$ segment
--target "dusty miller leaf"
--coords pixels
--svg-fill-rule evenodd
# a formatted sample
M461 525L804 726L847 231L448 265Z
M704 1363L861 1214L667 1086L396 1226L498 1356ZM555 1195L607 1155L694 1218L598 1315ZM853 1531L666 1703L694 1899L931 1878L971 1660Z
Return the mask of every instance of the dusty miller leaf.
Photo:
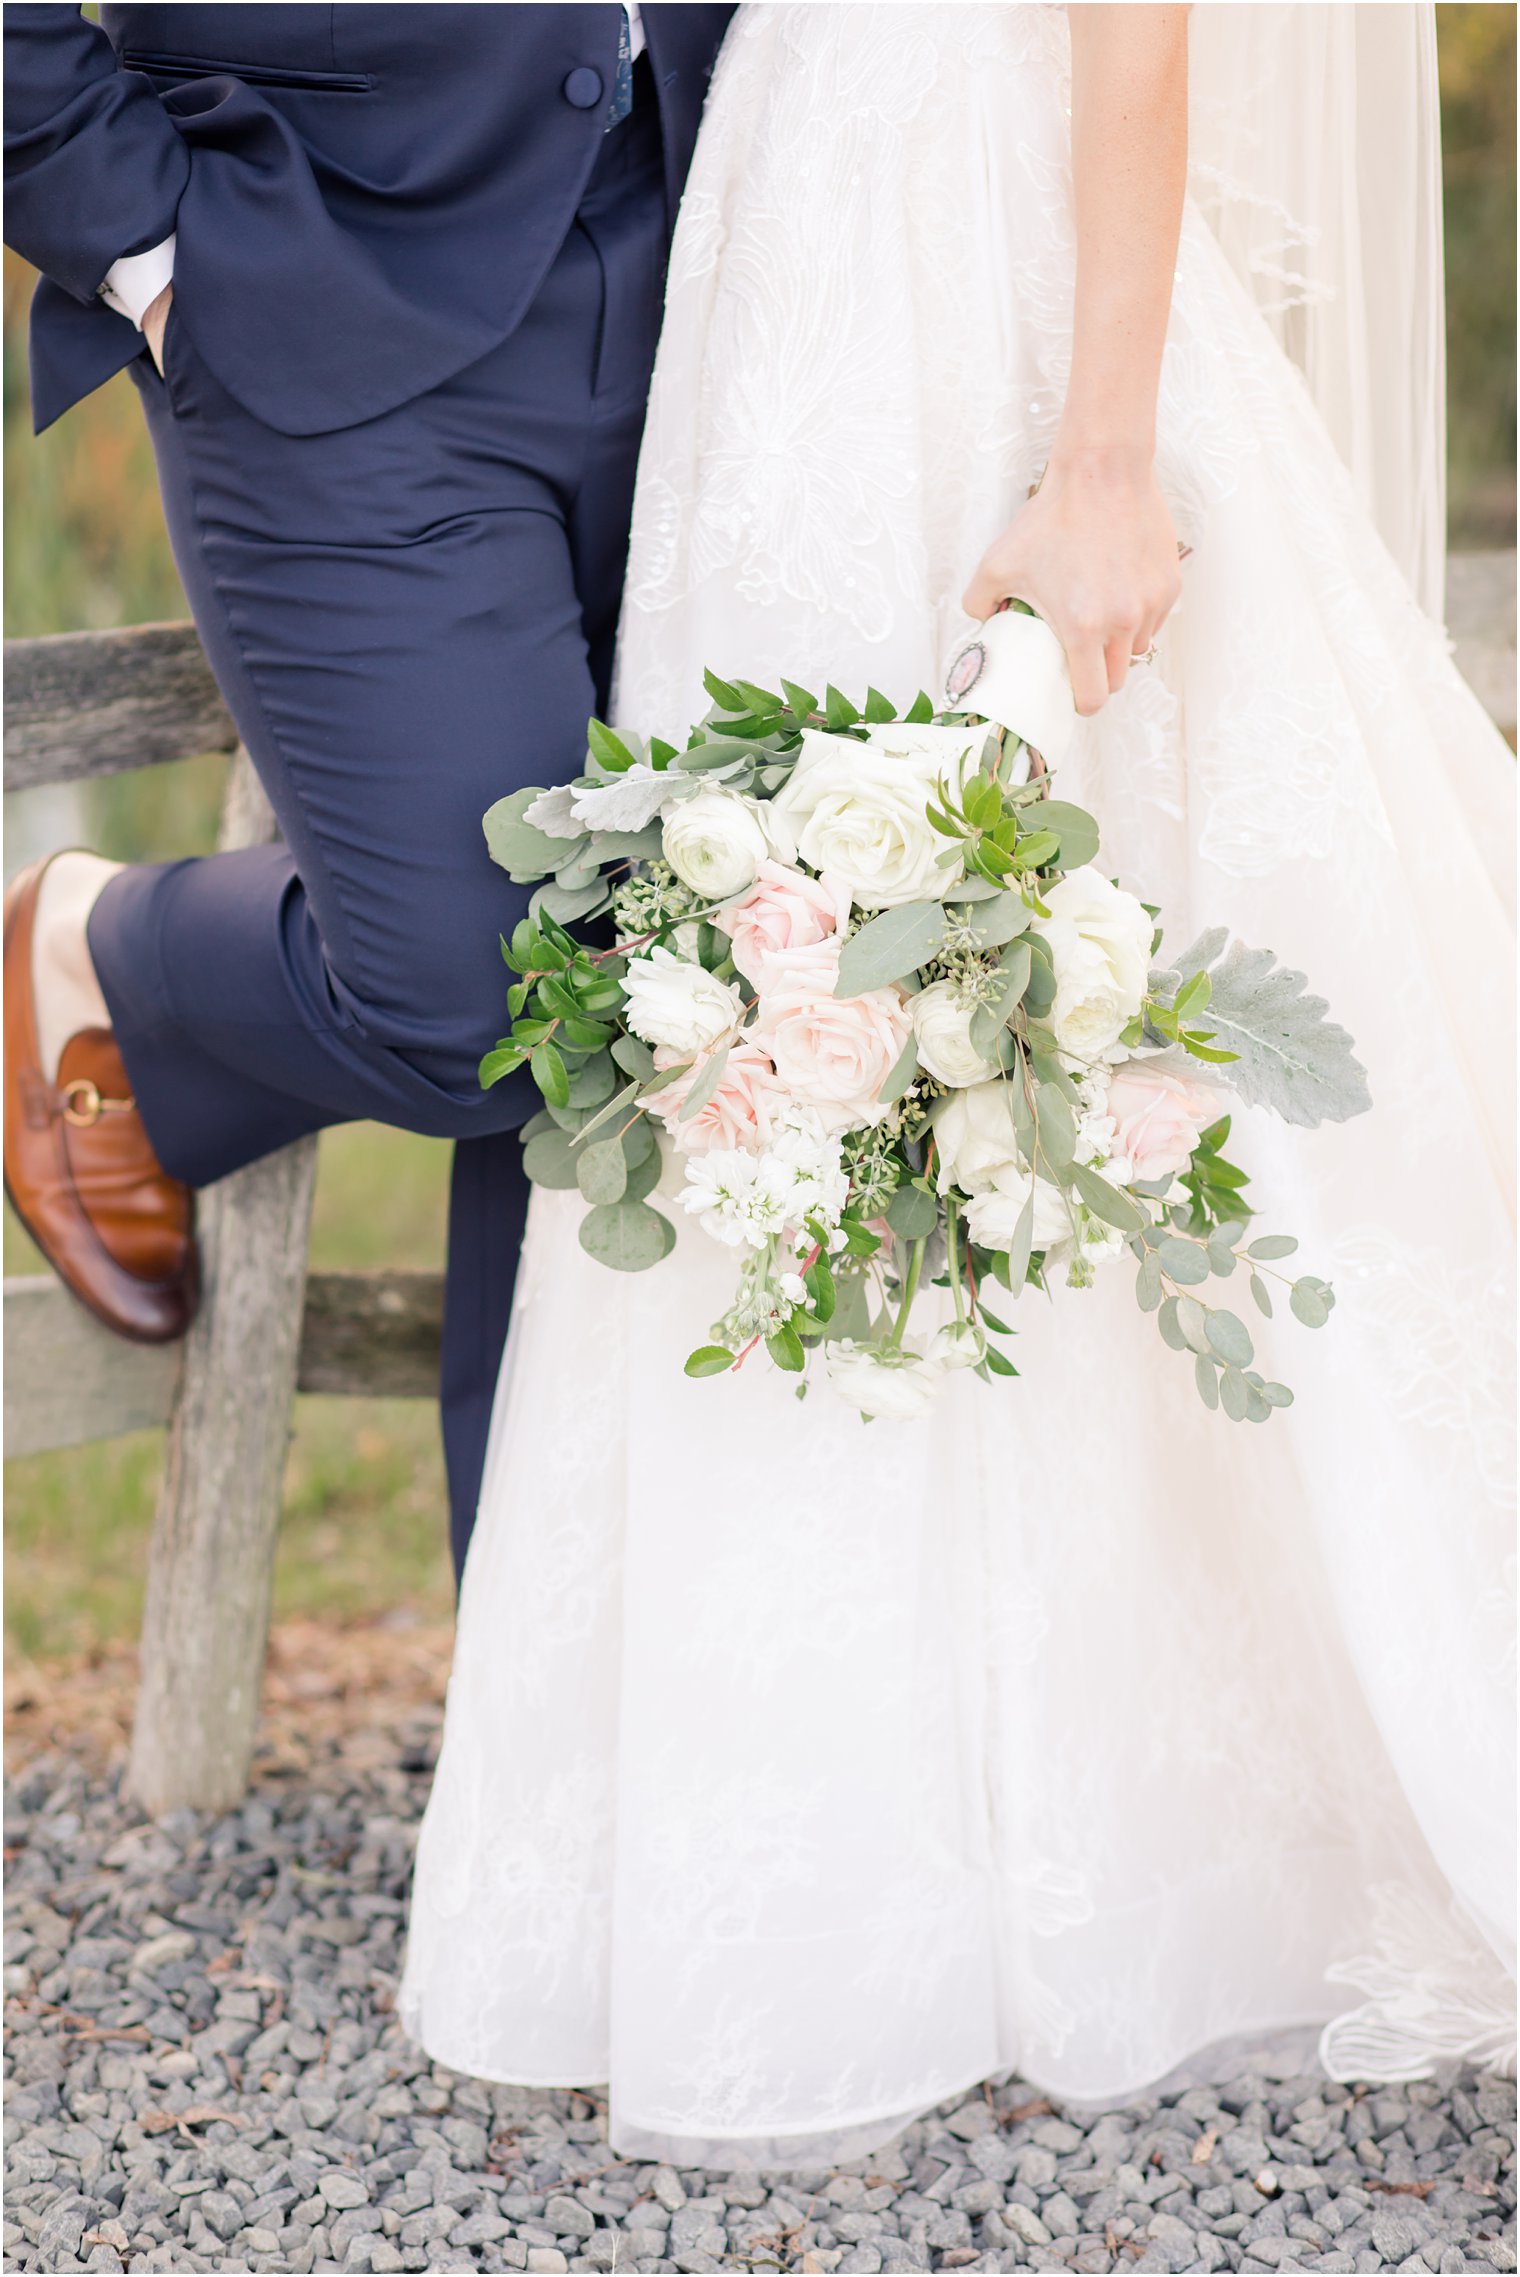
M1328 1018L1326 1000L1306 993L1306 976L1279 964L1273 951L1248 949L1218 928L1207 931L1167 969L1152 974L1152 992L1162 1004L1171 1005L1183 984L1197 972L1208 971L1213 991L1199 1023L1216 1031L1212 1043L1237 1055L1223 1079L1245 1104L1264 1106L1291 1124L1312 1128L1324 1122L1346 1122L1371 1107L1365 1071L1355 1057L1351 1035Z

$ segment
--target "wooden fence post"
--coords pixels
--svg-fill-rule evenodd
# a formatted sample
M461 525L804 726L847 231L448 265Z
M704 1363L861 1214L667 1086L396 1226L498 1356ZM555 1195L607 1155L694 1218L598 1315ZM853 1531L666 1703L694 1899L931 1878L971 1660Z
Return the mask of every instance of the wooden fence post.
M202 1306L185 1344L150 1552L140 1656L140 1686L128 1776L129 1792L152 1814L184 1806L216 1812L232 1807L245 1792L256 1732L268 1631L274 1558L301 1328L316 1150L313 1137L221 1180L201 1198L200 1227L205 1284ZM233 760L221 832L223 849L270 842L279 833L245 753Z

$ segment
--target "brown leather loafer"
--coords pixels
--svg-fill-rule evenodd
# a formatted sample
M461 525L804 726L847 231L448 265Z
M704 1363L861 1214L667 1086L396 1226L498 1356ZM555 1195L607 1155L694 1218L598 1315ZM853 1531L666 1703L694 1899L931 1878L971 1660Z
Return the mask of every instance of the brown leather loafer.
M159 1164L130 1091L123 1062L109 1029L82 1030L66 1044L55 1083L43 1074L38 1048L33 979L33 937L44 861L20 873L4 898L4 1185L17 1216L67 1286L107 1326L136 1342L163 1343L182 1336L194 1315L200 1291L192 1189L167 1175Z

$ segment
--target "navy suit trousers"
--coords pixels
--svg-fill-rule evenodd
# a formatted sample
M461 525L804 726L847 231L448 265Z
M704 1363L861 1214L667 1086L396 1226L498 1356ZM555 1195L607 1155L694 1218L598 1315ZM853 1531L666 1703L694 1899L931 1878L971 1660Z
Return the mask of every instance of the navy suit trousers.
M426 395L361 425L305 438L274 432L231 399L170 315L162 381L144 356L134 368L154 443L172 546L208 656L282 826L283 845L122 872L99 897L89 944L148 1131L166 1167L199 1187L323 1125L364 1118L456 1139L442 1393L456 1561L472 1524L527 1199L515 1129L536 1103L519 1078L482 1093L477 1061L504 1028L506 975L497 943L527 902L486 856L480 816L494 798L580 770L588 715L606 707L641 429L660 315L668 229L657 118L647 87L631 118L609 133L574 224L525 318L503 344Z

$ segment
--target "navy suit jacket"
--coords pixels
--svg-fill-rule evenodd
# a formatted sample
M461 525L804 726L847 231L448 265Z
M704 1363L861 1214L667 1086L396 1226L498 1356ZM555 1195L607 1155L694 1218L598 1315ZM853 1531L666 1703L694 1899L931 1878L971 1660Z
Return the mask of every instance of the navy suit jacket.
M617 5L468 0L468 4L245 4L103 5L97 30L71 5L5 6L6 241L43 272L32 320L33 403L39 429L142 352L141 335L97 296L110 264L176 233L175 317L227 391L266 425L295 436L331 432L396 408L482 356L513 331L564 239L599 150L613 85L622 10ZM660 109L671 216L689 163L711 69L731 6L654 3L641 10Z

